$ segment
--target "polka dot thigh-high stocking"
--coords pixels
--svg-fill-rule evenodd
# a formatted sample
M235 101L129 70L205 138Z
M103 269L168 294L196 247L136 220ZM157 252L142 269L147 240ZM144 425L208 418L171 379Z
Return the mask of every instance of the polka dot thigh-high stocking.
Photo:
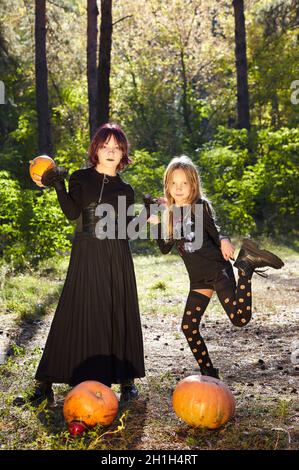
M251 320L251 308L252 304L251 289L251 277L245 276L239 271L239 274L237 286L231 283L225 282L221 283L221 282L215 284L215 289L218 297L231 322L236 326L241 327L245 326Z
M203 375L210 375L218 378L218 373L217 369L214 369L205 343L199 331L199 325L202 317L209 303L210 298L198 292L191 290L188 296L182 321L182 329L191 350Z

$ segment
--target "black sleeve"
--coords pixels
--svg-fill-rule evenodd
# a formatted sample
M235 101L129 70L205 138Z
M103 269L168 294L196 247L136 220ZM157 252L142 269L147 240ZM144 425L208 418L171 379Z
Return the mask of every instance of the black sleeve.
M62 185L55 187L59 203L64 214L70 220L74 220L78 218L81 212L82 208L82 189L79 181L75 174L71 174L69 181L69 192L67 193L64 181Z
M143 227L147 224L147 219L149 218L149 214L147 208L143 207L139 214L138 213L137 217L133 208L133 215L127 215L127 226L131 221L135 220L133 221L137 224L136 226L138 231L141 231ZM135 204L135 192L132 186L129 186L129 190L128 190L126 199L127 203L127 212L129 207Z
M229 237L220 233L220 228L217 226L213 217L211 209L207 201L203 201L203 228L209 235L212 238L216 245L220 246L220 243L222 239L229 239Z
M172 249L175 244L175 240L168 242L166 242L162 236L162 226L161 221L158 225L157 223L157 229L158 237L156 240L160 250L163 253L161 254L166 254L170 253Z
M165 254L169 253L173 247L175 243L175 241L169 243L165 241L162 237L162 226L160 222L159 224L155 225L154 229L158 237L156 241L162 253ZM129 218L129 221L134 220L137 222L137 220L141 220L137 226L139 231L141 231L143 227L147 224L147 220L150 216L150 206L145 204L143 208L138 216L132 215L134 216L127 216L127 221ZM132 187L131 188L133 193L133 197L127 197L127 208L134 203L134 191Z
M135 217L135 210L134 206L135 202L135 192L132 186L130 185L129 184L126 196L126 203L127 213L130 206L133 206L133 215L127 215L127 224L132 221Z

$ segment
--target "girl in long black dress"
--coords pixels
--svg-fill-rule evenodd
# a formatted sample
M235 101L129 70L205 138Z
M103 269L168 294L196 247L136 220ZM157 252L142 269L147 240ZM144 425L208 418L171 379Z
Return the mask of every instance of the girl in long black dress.
M126 400L137 396L138 392L133 379L145 376L142 334L134 269L128 237L121 239L117 238L117 229L115 238L101 238L97 232L97 224L100 220L95 208L102 204L109 204L119 218L118 209L119 196L125 197L126 203L125 210L134 203L134 191L130 184L124 182L119 173L129 163L127 138L121 128L115 124L105 124L96 132L89 149L89 157L90 167L76 171L70 176L68 193L65 187L63 170L59 168L48 170L40 181L46 186L54 186L61 208L68 219L72 220L77 219L77 226L73 242L68 270L43 353L35 375L38 384L30 400L34 402L47 397L49 401L53 400L52 383L65 383L73 386L85 380L96 380L109 386L113 383L121 383L122 398ZM133 218L126 216L126 224Z
M251 320L251 277L257 268L268 266L278 269L282 267L284 263L275 255L268 251L259 249L257 245L250 239L244 240L237 259L233 265L238 268L238 278L236 282L233 270L229 259L233 257L235 249L227 235L221 235L215 222L210 204L207 199L203 196L199 177L196 167L188 156L175 157L169 164L165 172L164 179L165 205L166 225L164 233L158 216L154 215L148 221L158 226L158 236L157 241L162 253L167 254L176 246L186 266L190 280L190 289L186 304L182 321L182 329L188 343L202 374L219 378L219 371L214 367L204 340L199 330L200 322L212 296L215 291L229 319L235 326L243 327ZM196 224L198 224L202 238L196 247ZM156 203L161 200L151 200ZM198 215L195 209L197 205Z

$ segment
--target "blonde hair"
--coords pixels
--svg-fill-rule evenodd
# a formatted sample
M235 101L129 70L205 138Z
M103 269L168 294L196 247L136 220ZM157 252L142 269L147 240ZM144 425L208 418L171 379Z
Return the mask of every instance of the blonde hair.
M171 240L173 236L173 206L175 202L174 198L170 194L170 187L173 177L174 170L182 169L185 173L187 180L191 187L190 195L186 201L186 203L191 205L191 210L194 214L194 206L199 198L205 198L203 191L200 177L197 169L195 165L189 157L184 155L178 157L174 157L170 162L167 167L164 174L164 194L166 198L166 209L164 213L164 222L167 227L167 234L166 239Z

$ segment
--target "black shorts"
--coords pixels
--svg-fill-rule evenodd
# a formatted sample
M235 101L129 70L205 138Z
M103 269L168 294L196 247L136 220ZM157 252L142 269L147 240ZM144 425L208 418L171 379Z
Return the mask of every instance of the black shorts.
M232 265L229 261L226 266L217 274L214 280L210 280L194 281L190 283L190 290L201 289L209 289L213 290L218 291L228 286L236 287L236 283L235 276L233 270Z

